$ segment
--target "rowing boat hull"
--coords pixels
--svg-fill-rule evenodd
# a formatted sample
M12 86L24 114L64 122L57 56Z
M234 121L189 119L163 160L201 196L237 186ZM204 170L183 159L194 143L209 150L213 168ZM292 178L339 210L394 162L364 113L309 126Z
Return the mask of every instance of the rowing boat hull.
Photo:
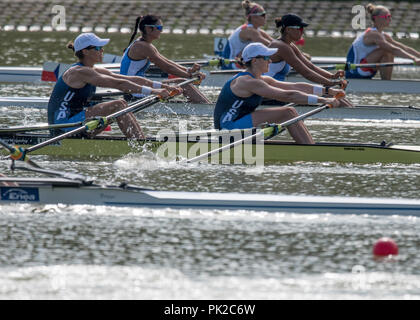
M268 140L260 144L247 144L219 154L211 159L211 163L234 164L265 164L302 161L317 162L343 162L366 163L420 163L420 146L384 146L372 144L332 143L318 143L314 145L299 145L294 143L274 140ZM184 142L158 141L154 139L148 139L144 141L128 141L123 137L110 136L98 137L94 139L65 139L56 145L49 145L31 153L35 155L45 155L59 157L77 158L81 159L110 158L120 157L124 155L140 153L146 150L154 152L161 158L167 159L172 161L178 157L182 159L189 159L224 145L216 142L207 142L205 135L191 134ZM47 139L46 135L19 135L17 136L0 136L0 138L11 144L15 144L26 147L39 143ZM195 140L198 135L200 140ZM5 150L0 151L5 155Z
M63 179L56 179L0 178L0 182L15 183L19 186L0 186L0 204L17 203L42 204L55 204L59 203L71 205L75 204L158 208L220 210L246 210L276 212L311 213L353 214L397 215L409 215L420 216L420 201L407 199L360 198L352 197L290 196L286 195L223 193L164 191L154 191L132 186L126 186L122 187L116 186L83 185L82 183Z
M378 79L348 79L348 85L346 89L346 93L393 93L416 94L420 94L420 80L408 79L382 80ZM211 87L220 88L238 72L228 70L226 71L213 71L202 83L202 85ZM289 75L286 79L287 82L299 82L314 83L301 76L297 75Z
M338 108L328 109L316 114L311 117L313 119L349 119L394 120L409 120L420 121L420 108L412 106L385 106L373 105L371 106L360 106L353 108ZM183 114L188 115L213 116L214 108L214 104L194 104L183 102L166 102L164 103L159 103L147 109L146 112L162 114L171 114L175 113L179 115ZM44 109L47 108L49 98L35 97L0 97L0 106L8 106L27 107ZM295 108L299 114L303 114L312 110L317 106L296 106ZM258 109L276 107L276 105L261 105Z
M420 80L402 79L391 80L369 79L349 79L349 84L346 90L349 93L393 93L416 94L420 94ZM0 67L0 82L30 82L41 83L42 68L36 67L30 67L26 68L22 67ZM227 72L220 71L212 72L203 69L204 73L206 73L206 77L201 84L204 87L212 87L220 89L233 75L229 69ZM290 75L286 81L291 82L310 82L310 81L300 76L294 75ZM163 79L161 74L156 74L149 77L153 80L161 81Z

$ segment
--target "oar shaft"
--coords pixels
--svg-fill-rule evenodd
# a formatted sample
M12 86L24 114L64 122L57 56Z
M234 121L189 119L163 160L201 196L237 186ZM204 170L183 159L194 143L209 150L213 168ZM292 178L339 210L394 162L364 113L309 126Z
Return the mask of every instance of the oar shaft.
M230 144L229 144L217 149L215 149L209 152L195 157L187 160L186 163L191 163L199 161L206 158L209 158L214 155L224 151L227 150L234 148L235 146L243 144L243 143L253 139L258 138L260 136L264 137L265 133L264 134L264 130L260 130L259 132L243 139L241 139Z
M287 121L283 122L283 123L278 125L279 129L282 127L284 128L298 122L307 118L314 114L318 113L323 110L329 108L329 105L324 105L305 113Z
M0 140L0 145L7 149L10 153L13 153L15 150L16 149L12 146L11 146L7 143L1 139Z
M401 66L411 66L415 65L414 62L387 62L385 63L376 63L356 64L347 63L345 64L338 64L336 65L336 69L347 70L353 70L359 68L378 68L382 67Z
M83 122L77 122L75 123L56 124L50 125L41 125L37 126L27 127L21 126L23 127L18 127L0 128L0 133L14 133L32 131L46 130L57 129L67 128L79 126L83 125Z
M330 107L327 103L317 108L306 113L289 120L277 125L271 126L264 128L258 132L248 137L239 140L232 143L198 156L187 160L186 162L189 163L196 162L206 158L210 158L210 157L223 151L228 150L236 146L253 139L258 138L262 135L264 138L268 136L272 136L272 134L276 127L278 128L278 134L284 129L293 124L305 119L310 116ZM286 106L296 105L292 103Z

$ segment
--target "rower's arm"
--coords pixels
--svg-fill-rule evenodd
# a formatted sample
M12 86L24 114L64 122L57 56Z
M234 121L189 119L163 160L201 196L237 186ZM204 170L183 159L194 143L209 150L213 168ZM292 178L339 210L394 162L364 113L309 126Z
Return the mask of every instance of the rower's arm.
M390 52L395 56L409 59L416 60L416 56L413 55L407 52L403 49L395 45L388 41L387 40L384 36L374 33L370 39L374 43L379 46L379 48L385 51Z
M262 76L261 78L268 84L274 87L284 90L296 90L309 94L313 94L318 96L322 96L326 95L326 88L321 85L315 85L307 83L301 82L296 83L290 82L279 81L269 76ZM336 90L329 89L331 90L329 91L335 92Z
M258 30L254 28L246 28L240 32L240 38L244 41L259 42L267 46L269 46L272 40L272 39L267 38Z
M420 58L420 52L414 49L395 40L389 35L388 34L384 34L384 37L385 35L387 41L393 45L418 58Z
M292 47L296 55L300 61L304 64L310 69L312 70L316 73L326 78L331 79L333 75L329 72L323 69L318 67L315 65L308 59L303 54L294 44L291 44Z
M113 88L122 91L126 93L145 93L143 89L145 87L126 79L116 77L99 72L94 69L90 68L82 68L78 71L77 76L79 80L93 85L99 87L109 88ZM147 91L151 90L150 93L155 94L159 94L160 90L148 88Z
M269 41L270 41L270 44L273 40L273 38L265 31L261 29L260 30L261 35Z
M268 99L273 99L278 101L295 103L300 104L306 104L327 103L331 99L320 97L314 97L314 95L305 93L297 90L286 90L275 87L270 85L264 81L260 79L244 79L243 84L249 91L253 93Z
M103 68L95 67L95 70L99 73L106 75L111 76L118 79L127 80L135 83L142 86L154 87L155 81L150 80L146 78L138 76L128 76L115 73L110 71L110 70ZM171 87L167 85L160 82L159 83L162 88L169 88Z
M310 68L304 63L303 63L299 57L297 57L293 49L291 48L285 48L283 52L283 56L284 60L296 70L296 72L300 74L307 79L313 82L318 83L329 86L335 85L333 81L320 74L319 74Z
M163 56L156 50L149 56L149 60L152 62L160 69L164 72L180 77L185 78L190 78L191 74L189 73L187 68L179 65Z

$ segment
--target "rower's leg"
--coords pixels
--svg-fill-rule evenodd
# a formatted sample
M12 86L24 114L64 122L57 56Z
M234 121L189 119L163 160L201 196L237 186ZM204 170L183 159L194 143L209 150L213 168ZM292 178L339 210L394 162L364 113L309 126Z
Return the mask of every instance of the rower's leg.
M367 63L377 63L394 62L394 56L390 53L381 49L376 49L370 53L366 58ZM392 66L388 67L382 67L378 68L381 76L382 81L383 80L391 80L393 68Z
M380 67L379 70L381 77L382 80L391 80L392 76L393 68L393 66L389 66L387 67ZM379 61L383 63L390 62L390 63L394 62L394 56L392 53L386 52L382 57L381 61Z
M133 113L128 113L117 118L117 122L119 127L122 132L127 138L136 139L143 139L144 137L142 130ZM122 100L113 100L115 101L106 102L95 105L86 109L86 118L89 118L97 116L107 116L118 111L122 110L128 106L126 101ZM99 132L95 132L97 135L101 130Z
M210 102L204 94L196 87L192 84L191 84L184 86L184 96L186 96L187 97L189 102L193 103L206 104L210 104Z
M257 126L263 123L281 123L296 117L299 115L295 109L291 107L277 107L275 108L269 108L261 110L258 110L252 113L253 125ZM315 143L312 137L303 121L300 121L292 125L288 126L288 130L293 139L299 144L313 144Z

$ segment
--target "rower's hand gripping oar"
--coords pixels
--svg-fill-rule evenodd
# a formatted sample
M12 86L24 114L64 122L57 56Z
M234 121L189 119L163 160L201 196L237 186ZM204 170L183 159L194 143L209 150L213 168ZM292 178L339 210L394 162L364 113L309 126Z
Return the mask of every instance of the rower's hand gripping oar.
M247 141L262 137L264 140L269 139L282 132L289 126L296 123L324 110L329 108L333 108L332 104L325 104L321 106L304 114L298 116L280 124L273 124L269 125L258 132L250 136L239 140L232 143L193 158L187 160L186 163L191 163L199 161L203 159L207 159L214 155L226 150L229 150L234 147L242 144ZM341 93L335 96L336 100L345 96ZM297 104L293 103L285 106L292 106Z
M152 95L135 102L131 104L126 108L104 117L100 117L90 120L80 127L30 147L26 149L17 146L13 149L7 148L11 154L10 157L15 160L29 161L27 154L31 152L71 136L81 133L101 128L106 126L114 121L118 117L131 112L138 112L164 99L159 95ZM197 78L192 78L178 84L180 87L198 80ZM173 90L167 100L181 93L181 90Z

